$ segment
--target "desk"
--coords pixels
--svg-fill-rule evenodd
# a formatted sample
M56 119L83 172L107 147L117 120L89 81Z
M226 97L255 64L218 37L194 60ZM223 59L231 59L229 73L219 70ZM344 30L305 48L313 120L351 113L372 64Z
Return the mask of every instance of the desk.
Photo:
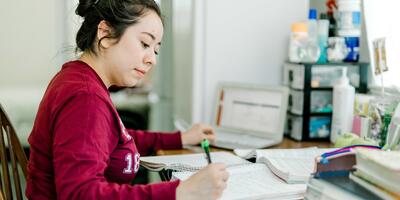
M312 141L300 142L284 137L283 142L277 145L270 147L272 149L296 148L303 148L316 146L320 148L330 148L334 146L329 142L327 141ZM192 147L189 147L185 149L173 150L160 150L156 152L156 155L173 155L186 154L197 153L201 153L203 152L201 148L202 147L196 146ZM211 151L231 151L229 150L217 148L211 148Z

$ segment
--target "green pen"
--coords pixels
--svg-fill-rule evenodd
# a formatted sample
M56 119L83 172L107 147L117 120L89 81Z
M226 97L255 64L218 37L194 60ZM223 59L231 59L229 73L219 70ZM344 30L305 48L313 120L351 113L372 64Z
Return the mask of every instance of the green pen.
M210 155L209 145L209 141L206 139L205 139L201 142L201 146L204 150L206 154L206 157L209 165L210 164L212 163Z

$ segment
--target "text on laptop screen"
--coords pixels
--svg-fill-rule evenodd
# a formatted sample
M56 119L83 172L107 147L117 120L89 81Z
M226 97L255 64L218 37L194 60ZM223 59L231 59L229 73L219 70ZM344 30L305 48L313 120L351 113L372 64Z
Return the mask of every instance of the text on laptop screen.
M233 129L237 129L262 132L276 133L279 129L281 117L282 101L283 96L282 92L271 90L255 89L233 88L228 88L221 89L219 92L216 117L216 123L217 127Z

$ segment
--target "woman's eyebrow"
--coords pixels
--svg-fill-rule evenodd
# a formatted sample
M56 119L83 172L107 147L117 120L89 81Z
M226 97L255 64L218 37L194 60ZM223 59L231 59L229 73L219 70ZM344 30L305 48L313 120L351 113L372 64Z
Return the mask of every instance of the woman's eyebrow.
M151 40L155 40L155 36L152 34L148 32L143 32L141 33L149 36L153 39ZM159 42L158 45L161 45L161 42Z

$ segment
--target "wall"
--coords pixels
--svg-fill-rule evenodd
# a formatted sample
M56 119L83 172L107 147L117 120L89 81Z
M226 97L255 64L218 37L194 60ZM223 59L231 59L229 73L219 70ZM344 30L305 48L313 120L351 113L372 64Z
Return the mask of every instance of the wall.
M400 3L398 0L365 0L363 3L363 8L365 13L366 29L366 42L368 45L366 51L369 52L369 55L373 55L373 40L380 38L386 38L386 52L387 64L390 71L383 73L383 85L387 87L396 87L399 92L400 82L399 76L400 72L400 59L399 55L400 49L400 28L398 25L398 19L400 19L400 13L398 10ZM381 86L382 84L381 75L375 76L374 73L375 72L374 67L375 63L374 56L371 56L371 77L370 86Z
M75 36L80 21L76 16L74 12L78 0L65 1L58 1L44 0L39 3L35 1L28 1L17 0L13 1L3 1L0 10L0 17L2 25L2 29L0 33L0 73L0 88L34 86L45 87L51 78L60 68L63 63L74 56Z
M185 101L192 107L192 113L190 121L195 122L199 121L210 123L216 87L219 81L229 81L276 85L281 84L282 66L287 56L288 41L291 23L306 20L309 4L308 0L288 0L276 1L252 0L244 2L237 0L206 0L194 2L194 25L193 43L194 55L192 64L193 72L193 80L188 82L176 76L175 80L181 84L192 84L192 102ZM188 49L181 49L181 53Z
M45 0L40 2L30 1L16 0L14 1L3 1L0 10L0 16L2 27L0 34L0 72L0 86L5 87L10 86L14 87L32 85L45 85L49 80L51 76L58 68L54 65L57 61L57 47L56 40L58 39L57 32L58 25L57 18L56 5L55 1Z
M73 28L69 25L70 13L74 14L74 2L78 0L70 1L60 1L44 0L39 2L35 1L31 1L14 0L12 1L2 1L0 9L0 18L2 26L0 33L0 101L8 113L14 125L22 143L26 146L28 134L30 133L40 100L48 83L52 77L60 68L62 63L67 59L73 55L73 47L71 41Z
M211 115L215 90L218 81L234 81L276 85L281 83L282 65L286 58L290 28L292 22L306 20L309 0L295 0L273 1L253 0L249 1L209 0L200 1L192 0L163 0L161 3L166 20L166 27L159 63L155 70L155 77L154 100L152 116L152 129L163 130L174 129L172 121L176 119L183 119L188 122L202 122L209 123ZM168 59L170 54L173 60Z

